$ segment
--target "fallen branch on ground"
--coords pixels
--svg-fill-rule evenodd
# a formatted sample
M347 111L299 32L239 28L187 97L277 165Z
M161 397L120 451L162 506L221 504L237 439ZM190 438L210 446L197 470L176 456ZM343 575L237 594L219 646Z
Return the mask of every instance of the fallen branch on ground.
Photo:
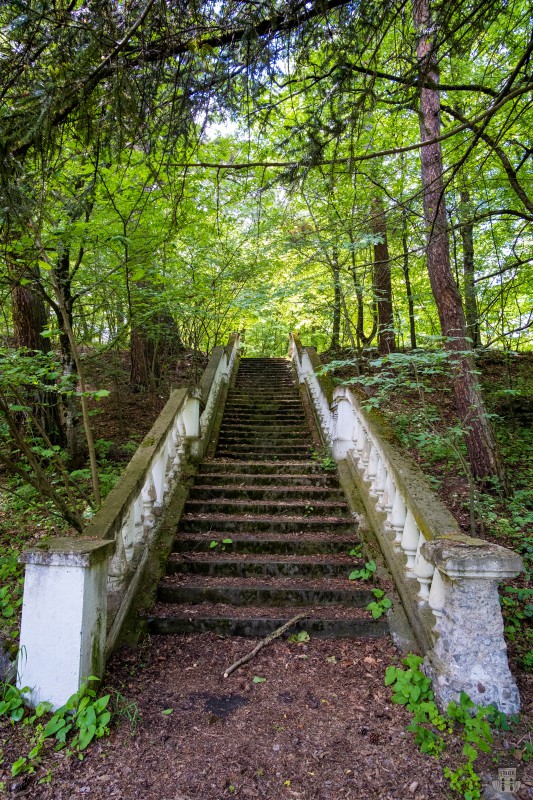
M281 635L294 624L308 616L306 613L301 613L290 619L290 620L263 639L252 651L238 660L225 671L223 677L226 678L239 667L253 658L262 648Z

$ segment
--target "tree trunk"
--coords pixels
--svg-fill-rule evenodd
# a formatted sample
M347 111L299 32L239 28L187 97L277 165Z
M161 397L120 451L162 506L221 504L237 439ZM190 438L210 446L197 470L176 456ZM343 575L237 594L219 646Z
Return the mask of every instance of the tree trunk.
M505 486L505 477L495 438L489 423L480 389L475 376L460 295L452 274L443 180L442 152L440 142L421 148L421 159L424 215L427 232L427 264L432 291L437 307L442 333L446 339L445 346L453 355L453 374L455 403L464 431L472 472L477 479L496 478ZM438 90L424 86L427 81L437 85L439 77L434 42L435 31L431 23L429 0L414 0L414 21L418 36L417 53L421 86L420 103L420 131L422 141L438 138L440 134L440 99Z
M405 217L402 231L403 267L405 286L407 297L409 318L410 338L410 345L412 350L415 350L417 346L413 296L412 295L412 289L410 280L409 261L409 253L407 237L407 227Z
M45 307L41 296L36 293L27 285L22 285L15 283L12 289L12 313L15 344L16 348L26 348L33 351L50 352L51 348L49 339L42 336L42 331L48 321Z
M333 323L330 350L334 352L338 351L340 346L340 332L341 310L341 294L340 271L338 251L334 249L331 263L333 275L334 296L333 311Z
M50 353L51 349L49 337L43 337L42 332L48 321L48 314L41 295L36 292L27 285L22 285L19 270L16 266L8 264L8 272L12 285L11 293L13 326L15 343L16 348L25 348L34 352ZM59 398L55 392L37 391L33 387L28 387L28 400L40 425L54 445L64 446L65 440L59 406ZM38 280L37 270L32 271Z
M460 230L463 247L463 267L465 311L467 326L467 333L472 342L472 346L476 348L480 346L480 330L475 282L473 226L469 210L470 196L468 190L462 190L460 194L460 207L461 223Z
M59 292L61 297L61 302L54 307L59 331L60 349L63 374L76 385L78 381L75 360L71 345L69 333L67 329L65 319L68 321L69 330L73 330L73 304L70 268L70 249L66 247L58 257L55 273ZM61 408L62 420L66 438L66 445L69 456L69 465L71 469L81 468L85 461L87 453L80 440L79 432L80 422L78 404L74 394L68 395L64 393L61 397ZM61 304L65 310L63 315L61 308Z
M372 229L374 234L380 237L381 241L374 243L374 289L377 305L378 327L378 349L381 355L396 351L395 341L392 296L390 261L388 246L386 214L381 197L375 196L372 202Z
M139 321L132 325L130 341L131 370L130 375L130 384L137 389L145 389L157 385L162 376L164 367L172 356L178 353L182 347L182 343L177 325L169 310L160 306L151 313L148 309L149 300L141 299L140 308L138 314ZM147 291L147 298L151 293L155 300L156 289L145 284L143 288Z

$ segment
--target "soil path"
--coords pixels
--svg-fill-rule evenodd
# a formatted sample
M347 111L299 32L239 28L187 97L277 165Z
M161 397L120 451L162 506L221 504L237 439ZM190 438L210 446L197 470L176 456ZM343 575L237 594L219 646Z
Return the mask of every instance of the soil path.
M138 705L139 722L133 731L125 718L113 734L90 748L83 762L60 757L50 786L32 787L31 797L65 800L75 797L156 800L221 800L232 797L272 799L335 800L342 798L358 800L436 800L447 796L441 768L431 759L419 753L405 727L410 717L403 709L390 703L390 692L383 684L385 668L399 656L391 641L313 640L302 646L278 640L224 681L223 670L254 646L255 641L236 638L221 639L212 633L188 636L155 637L137 650L123 650L111 661L107 684ZM253 677L267 679L254 684Z

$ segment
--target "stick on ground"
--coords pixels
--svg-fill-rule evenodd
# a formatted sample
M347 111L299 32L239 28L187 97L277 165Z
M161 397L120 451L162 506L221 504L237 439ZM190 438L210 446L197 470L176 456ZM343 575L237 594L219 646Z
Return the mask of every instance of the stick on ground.
M239 667L250 660L264 647L284 633L289 628L297 622L307 617L309 614L301 613L292 618L283 625L275 630L265 638L250 652L238 660L225 671L223 677L226 678Z

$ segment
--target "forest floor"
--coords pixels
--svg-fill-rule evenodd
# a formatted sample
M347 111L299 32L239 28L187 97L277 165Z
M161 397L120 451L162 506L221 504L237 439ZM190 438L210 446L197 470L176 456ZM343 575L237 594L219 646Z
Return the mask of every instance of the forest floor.
M315 639L297 645L280 639L224 681L223 670L255 645L255 641L200 634L147 638L138 648L124 648L111 659L101 692L111 693L112 721L110 735L91 743L82 760L65 750L55 753L49 740L34 764L35 772L11 777L11 763L32 749L33 728L0 720L0 793L49 800L66 800L75 797L156 800L222 800L229 797L316 800L378 800L438 800L455 797L443 775L445 765L454 770L463 760L460 740L453 740L439 760L421 753L407 727L412 715L391 701L391 690L384 685L385 669L403 657L388 638L369 641L331 641ZM494 495L477 495L476 524L480 529L484 518L484 536L525 551L531 499L531 430L526 401L531 409L533 358L512 360L511 395L505 391L510 377L502 378L502 363L495 357L482 364L490 409L501 414L500 433L507 464L518 490L518 500L504 501ZM435 378L430 402L417 391L396 392L382 408L465 530L470 528L468 480L460 475L452 450L443 443L444 430L456 424L444 379ZM92 377L96 388L110 388L110 396L99 401L94 422L111 475L130 457L132 446L140 440L165 402L165 391L140 395L127 389L127 362L115 358L111 366L100 365ZM516 799L533 798L533 763L525 761L533 716L533 676L527 663L525 642L526 604L507 592L516 605L506 610L510 656L523 701L522 721L509 732L497 732L490 754L482 754L475 766L486 782L496 778L498 766L517 766L522 785ZM35 513L25 516L5 502L0 506L0 548L22 547L61 530ZM167 381L167 387L186 382L194 355L188 353ZM431 436L423 438L429 405L441 409L437 416L432 411Z

